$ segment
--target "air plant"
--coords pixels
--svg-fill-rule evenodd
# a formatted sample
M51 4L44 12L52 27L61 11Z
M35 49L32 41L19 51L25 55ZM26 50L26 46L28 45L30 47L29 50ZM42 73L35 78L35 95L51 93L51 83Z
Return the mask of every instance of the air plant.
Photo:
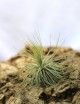
M31 52L29 52L29 53L32 58L32 62L26 66L26 69L28 69L28 76L26 76L32 80L30 80L31 84L31 85L43 88L45 88L49 86L52 86L59 83L60 81L64 81L68 78L69 74L66 69L65 69L56 62L54 60L54 53L51 55L49 55L49 51L47 55L45 55L43 51L43 47L42 44L38 44L40 45L34 43L32 40L30 45L30 42L29 45Z

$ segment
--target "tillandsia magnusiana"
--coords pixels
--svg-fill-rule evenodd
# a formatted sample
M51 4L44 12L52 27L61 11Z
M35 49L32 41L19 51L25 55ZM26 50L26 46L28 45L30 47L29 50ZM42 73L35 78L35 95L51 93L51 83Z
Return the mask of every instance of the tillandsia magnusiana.
M27 78L28 76L31 80L30 79L31 85L39 87L46 88L46 87L54 85L60 82L60 81L64 81L68 78L69 74L66 69L65 69L57 63L55 62L53 56L54 56L54 52L52 55L47 54L46 56L43 51L43 47L42 44L36 45L32 40L29 44L29 47L31 51L29 54L30 54L32 58L32 62L25 67L28 69L28 73L29 71ZM37 43L39 43L38 41Z

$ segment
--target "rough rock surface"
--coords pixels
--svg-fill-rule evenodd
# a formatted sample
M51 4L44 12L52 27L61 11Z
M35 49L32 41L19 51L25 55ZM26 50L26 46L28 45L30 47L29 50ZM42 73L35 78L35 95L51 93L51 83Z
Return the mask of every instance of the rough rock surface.
M26 88L26 81L22 81L25 79L26 75L25 70L23 70L23 67L32 61L31 57L29 55L28 56L24 50L23 50L16 56L12 58L7 62L6 63L2 62L0 64L0 104L80 104L80 52L78 52L69 48L57 47L59 48L54 47L50 47L48 48L44 48L44 51L45 55L47 54L50 49L51 49L50 54L54 53L55 55L54 57L56 62L59 62L60 65L63 65L63 67L67 67L67 70L71 70L70 76L69 79L64 82L60 83L57 85L46 88L44 92L41 88ZM26 47L27 50L30 51L29 48L30 47Z
M18 74L18 69L15 67L6 63L2 62L0 64L0 104L14 104L12 103L8 103L7 100L12 96L13 96L14 92L14 88L13 90L15 84L15 80L14 80Z
M6 63L0 63L0 78L4 77L3 78L10 76L16 76L18 73L18 69L15 67Z

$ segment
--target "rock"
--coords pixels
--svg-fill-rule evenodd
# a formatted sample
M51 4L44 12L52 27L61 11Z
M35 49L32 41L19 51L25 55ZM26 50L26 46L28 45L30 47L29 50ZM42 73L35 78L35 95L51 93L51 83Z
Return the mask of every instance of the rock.
M71 104L71 103L64 101L60 104Z
M72 70L71 74L70 72L70 77L64 82L60 83L57 85L49 87L44 90L44 93L42 89L34 88L33 87L31 88L28 87L25 89L23 84L23 88L19 85L21 84L18 79L21 75L22 80L24 77L24 80L26 76L25 71L27 73L27 71L28 70L23 69L24 66L33 61L31 57L29 56L30 48L28 47L27 46L25 50L24 48L24 52L22 51L16 56L12 58L7 62L0 62L0 102L1 100L0 104L3 104L2 102L4 99L5 97L5 102L4 104L44 104L44 102L49 101L50 101L49 104L80 104L80 52L76 53L77 52L71 49L72 48L54 47L48 47L50 48L45 47L43 51L45 55L51 50L49 55L51 55L53 52L55 55L54 59L59 59L54 61L56 62L60 62L58 63L64 67L67 67L69 70L69 72L71 68ZM46 96L41 96L45 98L46 99L41 99L40 96L43 92ZM19 75L19 77L15 77L15 76ZM19 72L18 74L18 70L19 68ZM15 83L15 79L17 80ZM27 84L27 80L26 83L24 84ZM10 76L14 76L12 77L10 77ZM8 79L8 75L9 77ZM28 51L28 54L27 52ZM23 92L20 92L21 91Z
M30 56L26 55L28 57L26 57L23 55L19 57L17 56L16 56L10 59L8 62L13 65L16 66L16 67L21 69L22 68L26 65L31 62L32 58Z
M21 104L21 102L20 98L16 97L18 98L16 98L12 96L6 101L6 103L4 104Z
M75 70L71 73L70 74L70 78L73 79L78 79L79 77L79 70Z
M80 92L78 91L73 98L72 104L80 104Z
M72 104L65 101L57 102L56 102L52 101L54 102L50 102L49 104Z
M48 103L50 104L57 104L54 102L55 101Z
M0 104L3 104L4 96L4 94L0 94Z
M42 100L39 99L39 95L42 93L42 89L33 88L29 91L28 91L26 96L30 103L31 104L44 104ZM23 97L24 97L24 96L23 95Z
M3 104L3 103L6 104L5 102L6 102L6 99L9 99L9 97L13 95L14 92L13 92L13 87L15 86L13 84L14 81L13 80L15 80L14 78L16 78L18 74L18 69L15 67L9 64L4 62L0 62L0 104ZM8 104L15 104L11 102L11 103L8 103ZM5 98L5 102L4 102L4 98ZM16 103L16 104L20 104L20 103ZM12 79L13 79L13 80ZM12 82L13 81L13 82Z
M0 61L0 79L2 79L3 77L3 79L9 76L14 76L18 75L18 69L15 67L6 63L1 63Z

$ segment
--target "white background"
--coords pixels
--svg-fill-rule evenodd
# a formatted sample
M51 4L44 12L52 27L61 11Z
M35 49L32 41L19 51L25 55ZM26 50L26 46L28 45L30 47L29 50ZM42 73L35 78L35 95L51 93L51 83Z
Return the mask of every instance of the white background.
M61 33L59 41L59 45L61 45L63 43L63 46L68 46L78 50L80 49L80 0L0 0L0 60L4 60L8 59L16 54L18 50L24 47L24 38L26 38L25 35L31 36L30 39L34 33L34 35L35 35L40 33L43 45L49 45L50 43L50 34L51 36L52 45L55 45L58 39L59 33ZM64 41L64 43L62 42Z

